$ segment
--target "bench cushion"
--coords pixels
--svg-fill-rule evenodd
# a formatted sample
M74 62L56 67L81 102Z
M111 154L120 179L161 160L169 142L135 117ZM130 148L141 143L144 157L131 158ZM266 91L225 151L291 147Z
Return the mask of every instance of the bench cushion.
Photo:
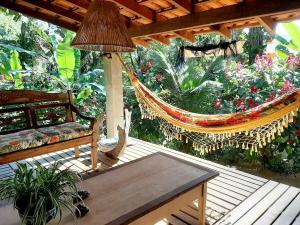
M20 150L37 147L47 143L48 142L50 138L47 136L33 129L28 129L30 130L26 130L8 134L2 135L0 135L0 155L3 154L13 152Z
M93 131L87 127L75 122L68 122L70 123L66 123L54 126L47 127L36 129L40 132L48 136L49 138L47 141L48 144L52 144L57 142L69 140L90 135Z

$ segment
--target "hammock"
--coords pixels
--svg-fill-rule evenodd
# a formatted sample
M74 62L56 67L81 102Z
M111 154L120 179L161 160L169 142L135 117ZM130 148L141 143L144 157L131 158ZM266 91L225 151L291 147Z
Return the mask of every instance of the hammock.
M280 135L289 124L293 122L300 104L300 91L296 90L289 92L270 102L258 106L247 111L230 114L209 115L192 113L173 106L165 102L159 98L139 81L135 73L131 72L122 59L119 57L130 79L140 106L142 118L157 119L160 121L160 128L169 141L175 139L187 142L192 141L194 149L199 150L202 154L222 148L226 145L244 149L248 149L252 151L256 151L260 148L262 148L275 139L276 135Z
M233 40L235 41L227 42L221 42L218 44L210 44L202 46L181 46L179 50L179 53L177 59L176 66L178 67L182 67L186 59L189 58L200 57L204 55L210 55L212 54L216 56L222 56L225 58L231 56L235 57L239 55L243 49L244 41L239 41Z

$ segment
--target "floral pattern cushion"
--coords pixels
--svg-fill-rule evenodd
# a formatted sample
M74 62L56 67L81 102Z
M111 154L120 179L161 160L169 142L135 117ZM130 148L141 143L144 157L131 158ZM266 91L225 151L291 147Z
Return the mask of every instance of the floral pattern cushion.
M36 147L46 144L49 140L50 138L47 136L33 129L28 129L30 130L26 130L13 133L10 134L0 135L0 155L3 154L17 151Z
M89 127L81 125L75 122L68 122L70 123L66 123L54 126L36 129L40 132L48 136L49 138L47 143L50 144L62 141L68 140L85 136L89 135L93 132L92 131Z

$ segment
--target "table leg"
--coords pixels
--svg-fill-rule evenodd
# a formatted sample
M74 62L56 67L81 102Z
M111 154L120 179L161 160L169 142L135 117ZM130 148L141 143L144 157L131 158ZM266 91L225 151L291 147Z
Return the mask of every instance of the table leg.
M201 187L201 192L199 196L198 206L199 210L199 225L205 225L206 217L206 205L207 189L207 183L204 183Z
M75 158L79 158L80 156L80 151L79 147L76 147L74 148L75 152Z

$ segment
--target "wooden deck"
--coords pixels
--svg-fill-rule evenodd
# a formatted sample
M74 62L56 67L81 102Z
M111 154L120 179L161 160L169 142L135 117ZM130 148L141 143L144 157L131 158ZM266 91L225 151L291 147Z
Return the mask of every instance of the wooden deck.
M131 139L130 144L126 149L124 156L118 161L114 161L100 154L99 165L101 169L106 169L113 166L125 163L130 161L150 154L159 151L179 157L215 170L219 172L220 176L210 181L208 185L207 210L207 224L229 225L233 224L238 225L246 225L250 224L261 225L300 225L300 189L262 178L208 161L157 145L135 139ZM89 146L81 146L81 157L78 159L74 158L74 150L70 149L21 161L31 165L35 159L46 166L56 161L60 162L62 168L70 166L72 169L81 173L87 173L91 172L89 150ZM171 224L176 225L197 224L197 201L194 201L169 217L157 224ZM13 171L16 167L16 163L11 163L4 165L0 165L0 179L13 175Z

